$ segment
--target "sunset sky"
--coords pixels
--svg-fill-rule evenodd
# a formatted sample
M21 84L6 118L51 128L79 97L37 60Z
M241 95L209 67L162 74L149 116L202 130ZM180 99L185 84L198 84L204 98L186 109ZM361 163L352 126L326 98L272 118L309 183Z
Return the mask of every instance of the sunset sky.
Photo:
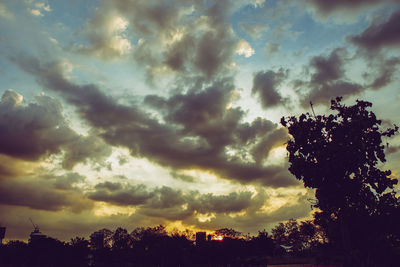
M64 240L77 236L86 236L102 228L114 229L120 225L130 231L137 227L163 224L170 228L214 231L225 226L251 235L285 220L311 218L312 211L308 199L314 197L314 191L307 189L288 172L285 144L289 137L286 130L279 123L281 117L311 112L309 102L313 101L316 113L325 114L329 112L330 99L342 96L346 104L353 105L358 98L374 103L372 109L387 128L400 123L400 1L358 0L238 1L184 0L157 1L147 0L70 1L14 0L0 0L0 224L7 227L6 238L27 240L32 229L29 218L39 225L43 233ZM378 166L391 170L395 178L400 176L400 136L382 141L391 144L386 148L387 162Z

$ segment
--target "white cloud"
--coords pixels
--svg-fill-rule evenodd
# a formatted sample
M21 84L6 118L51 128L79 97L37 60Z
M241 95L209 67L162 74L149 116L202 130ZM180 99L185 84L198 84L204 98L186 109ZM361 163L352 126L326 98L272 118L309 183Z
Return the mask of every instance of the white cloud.
M237 47L236 52L238 55L242 55L246 57L246 58L250 57L255 54L255 51L250 45L247 41L243 40L242 40L238 43Z
M253 3L254 7L257 7L255 8L259 7L263 7L265 3L265 0L253 0Z
M36 9L30 9L30 13L35 16L43 16L43 15L40 10Z
M34 7L28 9L30 13L34 16L40 17L44 16L43 11L48 12L52 11L51 10L50 5L47 3L41 2L37 2L33 4L31 1L27 3L32 6Z
M90 42L90 45L86 46L80 46L79 49L82 52L87 52L101 58L109 59L122 56L128 54L132 47L130 40L126 37L129 24L128 20L112 11L107 12L109 13L99 13L91 20L88 23L85 27L83 33Z
M14 17L14 16L7 8L4 4L0 2L0 17L2 17L6 19L13 19Z
M50 12L51 10L51 9L49 5L50 4L42 3L44 2L40 2L35 4L36 8L40 9L41 10L45 10L43 11Z

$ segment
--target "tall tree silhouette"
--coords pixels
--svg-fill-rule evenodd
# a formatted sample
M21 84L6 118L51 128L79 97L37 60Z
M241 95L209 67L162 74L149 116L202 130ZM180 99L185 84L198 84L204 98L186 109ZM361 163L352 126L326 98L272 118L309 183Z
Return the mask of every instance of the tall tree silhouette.
M399 234L395 227L390 227L385 220L394 220L399 213L399 201L395 195L394 186L398 180L390 177L392 171L378 169L378 163L386 161L384 151L385 147L382 143L382 137L390 137L398 131L398 126L381 131L381 121L377 119L373 112L366 109L373 105L369 102L357 100L354 106L345 106L339 97L331 101L331 108L336 114L317 116L308 113L281 119L281 124L288 129L289 133L292 137L287 144L290 165L289 170L298 179L303 181L305 187L314 188L316 199L315 207L320 210L314 214L316 223L324 227L331 243L342 249L347 256L347 262L352 261L359 266L368 266L373 259L374 255L378 257L383 256L376 251L377 241L383 247L398 240Z

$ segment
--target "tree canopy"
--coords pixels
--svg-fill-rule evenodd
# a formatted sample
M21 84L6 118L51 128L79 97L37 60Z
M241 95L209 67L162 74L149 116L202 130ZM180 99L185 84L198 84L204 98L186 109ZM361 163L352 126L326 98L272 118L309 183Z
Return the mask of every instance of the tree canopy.
M287 144L287 149L290 163L289 170L296 178L304 182L304 186L315 189L316 202L314 206L319 209L315 214L316 223L325 228L330 241L340 245L346 249L364 249L372 243L396 240L399 236L394 227L385 227L388 216L393 220L399 213L399 203L394 187L397 183L397 179L393 178L390 170L380 170L379 163L385 162L385 147L382 143L382 137L390 137L398 132L398 127L381 130L382 121L377 119L374 113L368 109L373 105L369 102L357 100L355 105L347 106L341 103L341 97L331 101L331 110L336 113L325 116L306 113L298 117L293 116L281 119L281 124L288 129L289 133L292 137Z

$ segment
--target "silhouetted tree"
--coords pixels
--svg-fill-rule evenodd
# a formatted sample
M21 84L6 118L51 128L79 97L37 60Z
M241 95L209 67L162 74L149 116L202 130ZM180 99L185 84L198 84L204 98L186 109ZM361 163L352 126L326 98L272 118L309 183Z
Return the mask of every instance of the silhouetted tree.
M265 255L270 256L274 254L275 254L276 248L273 238L268 233L266 230L262 230L264 231L259 231L257 236L256 236L251 239L252 249L255 253L257 255L261 255L261 256Z
M7 266L8 263L11 266L15 265L18 266L22 265L27 263L29 259L29 249L28 244L22 241L16 240L11 240L4 244L6 245L0 246L0 266L3 264Z
M381 121L377 119L373 112L366 109L373 105L368 102L357 100L354 106L346 106L341 103L341 97L331 101L331 109L337 114L312 116L309 112L298 117L281 118L281 124L287 127L292 138L288 141L287 148L290 165L289 170L298 179L303 181L305 186L316 189L315 193L317 202L314 206L320 209L315 214L315 221L325 229L330 242L334 244L347 255L347 265L367 266L371 262L373 257L380 258L384 252L375 249L378 243L384 247L399 238L398 231L393 228L388 228L386 220L399 220L399 201L396 197L393 186L397 183L397 179L391 178L390 170L381 170L376 166L380 162L385 162L384 144L382 146L382 137L390 137L398 131L398 127L381 130Z
M97 246L99 244L96 244L96 243L98 239L98 234L100 234L102 235L102 239L101 237L103 243L102 246L103 248L107 249L111 248L112 244L112 237L113 233L111 230L104 228L95 232L90 235L90 244L92 247L93 248Z
M327 241L326 235L323 229L319 226L314 224L312 220L308 220L306 221L302 221L299 226L298 231L299 229L300 236L302 243L302 248L305 249L311 249L320 246L321 244L325 244Z
M303 250L303 244L300 231L299 225L297 221L293 219L283 223L280 223L272 229L273 238L277 244L283 246L287 249L292 252L299 252Z
M132 243L132 239L127 230L123 228L119 227L113 232L113 233L111 237L112 243L112 248L113 250L117 250L126 249L130 247Z
M70 245L70 253L71 259L70 259L74 266L84 266L86 265L88 260L88 256L90 252L90 246L89 248L90 243L88 240L83 237L74 237L76 238L71 238Z
M220 235L225 237L236 238L240 237L242 234L242 233L235 230L231 228L222 228L215 231L215 235Z

